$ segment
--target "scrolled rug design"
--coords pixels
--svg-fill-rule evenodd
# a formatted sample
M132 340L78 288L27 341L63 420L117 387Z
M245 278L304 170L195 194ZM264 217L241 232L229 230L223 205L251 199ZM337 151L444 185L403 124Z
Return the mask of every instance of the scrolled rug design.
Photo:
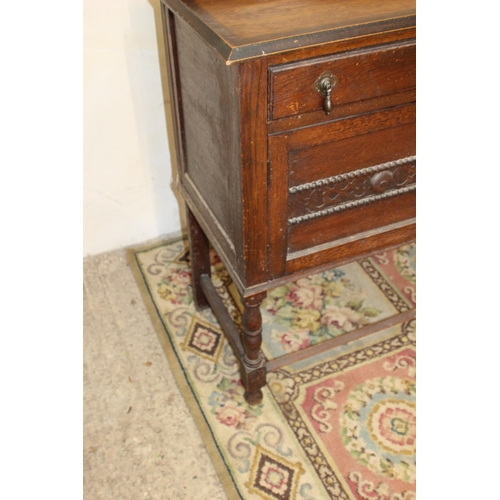
M326 498L352 500L415 500L416 385L415 320L404 323L305 361L269 373L262 404L252 407L245 402L236 359L211 311L196 312L193 302L187 243L181 239L149 247L129 250L129 261L174 375L200 431L229 498L279 500L317 500ZM261 308L263 319L263 353L270 359L316 344L412 308L415 304L415 246L407 246L282 286L270 291ZM212 252L211 261L214 285L237 325L241 322L238 306L234 299L234 285L216 254Z

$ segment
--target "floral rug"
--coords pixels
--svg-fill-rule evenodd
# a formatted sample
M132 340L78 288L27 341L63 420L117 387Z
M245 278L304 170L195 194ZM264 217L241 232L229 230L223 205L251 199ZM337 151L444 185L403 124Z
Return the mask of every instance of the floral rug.
M252 407L245 402L236 359L210 309L197 313L194 307L190 282L189 257L186 241L180 240L129 251L129 260L178 385L200 430L213 462L230 499L303 500L337 499L354 500L415 500L416 384L415 320L403 323L309 359L269 373L262 404ZM404 247L279 287L269 292L261 307L263 318L263 353L270 359L319 343L415 307L415 245ZM211 253L213 282L237 325L241 319L234 287L217 254Z

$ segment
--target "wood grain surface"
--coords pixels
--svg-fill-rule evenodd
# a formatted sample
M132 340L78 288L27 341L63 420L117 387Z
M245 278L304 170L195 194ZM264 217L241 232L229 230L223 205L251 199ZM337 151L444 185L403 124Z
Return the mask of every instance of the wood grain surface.
M323 97L316 89L314 83L322 74L328 71L336 77L337 82L332 91L332 101L335 107L341 105L396 93L416 87L416 47L414 41L408 41L403 44L393 44L338 54L271 68L271 116L275 119L322 110Z
M329 41L393 30L415 25L415 0L307 0L238 0L161 0L196 29L221 57L229 63Z

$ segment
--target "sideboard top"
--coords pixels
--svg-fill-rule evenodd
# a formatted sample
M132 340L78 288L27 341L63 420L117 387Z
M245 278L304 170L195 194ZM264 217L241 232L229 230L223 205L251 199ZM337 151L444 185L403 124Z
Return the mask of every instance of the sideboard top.
M234 62L303 47L354 37L378 33L385 31L415 26L416 13L415 0L161 0L171 9L195 29L229 65Z

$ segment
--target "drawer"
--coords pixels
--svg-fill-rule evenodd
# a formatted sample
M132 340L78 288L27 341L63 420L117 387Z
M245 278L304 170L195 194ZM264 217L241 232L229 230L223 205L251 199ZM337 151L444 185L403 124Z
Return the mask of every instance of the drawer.
M277 251L273 278L284 274L289 262L306 255L361 241L360 251L371 249L370 239L389 231L396 231L415 221L416 176L415 104L411 104L347 119L281 133L269 137L270 179L270 207L271 232L276 240L271 243Z
M269 100L269 119L274 120L314 112L325 113L322 109L324 100L315 84L321 76L328 72L335 77L336 83L332 88L331 97L333 107L394 94L416 88L416 51L415 40L409 41L357 50L295 63L277 66L270 68L269 81L270 85Z

